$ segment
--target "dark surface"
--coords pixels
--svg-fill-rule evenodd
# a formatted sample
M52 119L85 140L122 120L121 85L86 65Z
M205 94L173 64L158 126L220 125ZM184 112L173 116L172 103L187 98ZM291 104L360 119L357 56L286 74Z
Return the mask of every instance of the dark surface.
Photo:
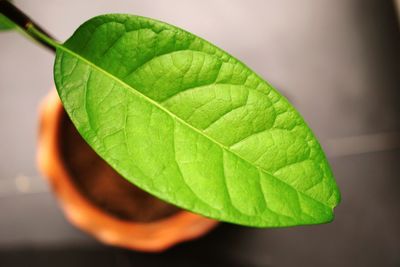
M400 174L400 132L399 27L392 1L366 0L322 1L318 0L290 1L129 1L80 1L48 0L39 2L16 0L17 5L62 40L68 37L78 25L94 15L113 12L133 13L160 19L184 28L206 38L239 58L281 90L296 105L315 132L325 148L342 192L342 202L336 210L336 218L332 224L282 229L254 229L224 224L202 239L180 245L162 254L147 254L106 247L69 225L63 217L52 195L36 170L35 153L38 102L52 86L52 54L13 33L0 33L0 118L2 125L0 144L0 266L253 266L400 266Z

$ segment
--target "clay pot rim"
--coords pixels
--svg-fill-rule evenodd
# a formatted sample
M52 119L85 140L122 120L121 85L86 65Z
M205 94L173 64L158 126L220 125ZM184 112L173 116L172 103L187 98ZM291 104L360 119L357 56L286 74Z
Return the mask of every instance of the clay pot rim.
M56 195L68 220L77 227L86 232L92 235L103 243L126 248L150 252L157 252L162 251L178 243L197 238L208 232L216 226L219 222L182 210L168 217L152 222L135 222L120 219L108 213L103 211L84 197L82 193L78 190L70 177L62 158L59 139L60 135L60 125L64 110L56 91L54 89L44 100L40 107L40 122L37 159L39 168L43 175L47 179Z

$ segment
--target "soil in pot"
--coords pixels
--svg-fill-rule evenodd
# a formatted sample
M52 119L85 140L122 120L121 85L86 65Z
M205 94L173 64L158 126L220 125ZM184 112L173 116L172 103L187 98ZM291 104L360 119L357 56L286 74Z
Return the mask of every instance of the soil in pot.
M159 220L170 216L180 211L180 209L156 198L135 186L123 178L115 171L101 158L95 153L79 134L64 111L61 122L60 141L61 154L67 169L80 192L87 197L87 199L101 209L106 211L119 219L140 222L147 222Z

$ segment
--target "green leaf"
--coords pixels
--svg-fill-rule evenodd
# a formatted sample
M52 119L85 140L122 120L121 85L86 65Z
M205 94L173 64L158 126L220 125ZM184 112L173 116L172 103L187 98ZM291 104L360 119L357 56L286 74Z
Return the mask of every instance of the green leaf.
M9 30L13 29L14 27L15 29L15 24L7 18L7 17L0 13L0 31Z
M56 85L64 106L78 130L95 151L129 181L159 198L188 210L219 220L256 227L276 227L322 223L332 220L334 207L338 204L340 196L330 168L318 142L301 117L282 95L242 63L225 52L200 38L173 26L152 19L128 15L104 15L92 19L82 25L65 44L58 46L54 70Z
M0 12L0 31L9 30L15 28L15 24L13 23L6 17L2 14Z

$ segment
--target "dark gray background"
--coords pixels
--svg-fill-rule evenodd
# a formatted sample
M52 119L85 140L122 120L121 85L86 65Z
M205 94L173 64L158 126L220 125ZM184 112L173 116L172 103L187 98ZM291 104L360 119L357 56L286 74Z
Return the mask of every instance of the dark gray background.
M52 67L54 55L13 32L0 33L0 266L158 266L400 266L400 177L398 169L400 164L399 45L399 26L393 2L380 0L227 1L145 0L141 1L15 0L16 5L24 10L60 40L65 40L84 21L95 15L116 12L137 14L162 20L183 28L203 37L239 58L284 93L300 111L313 129L325 148L342 192L342 203L336 210L336 219L332 224L285 229L254 229L224 224L207 236L199 240L180 245L163 254L145 254L106 247L69 225L65 220L47 186L37 172L35 160L38 104L52 87Z

